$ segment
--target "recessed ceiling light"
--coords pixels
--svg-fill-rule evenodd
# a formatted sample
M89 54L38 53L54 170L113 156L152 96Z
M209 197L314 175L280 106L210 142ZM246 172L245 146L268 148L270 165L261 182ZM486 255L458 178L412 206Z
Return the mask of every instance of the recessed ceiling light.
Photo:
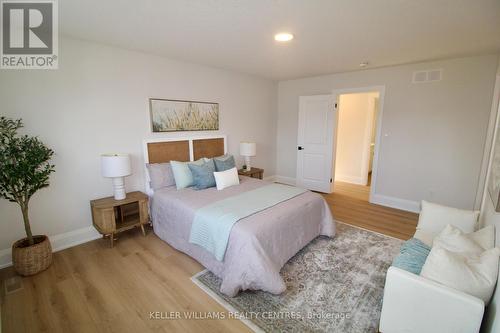
M279 33L274 36L274 39L279 42L286 42L290 41L295 37L290 33L282 32L284 33Z

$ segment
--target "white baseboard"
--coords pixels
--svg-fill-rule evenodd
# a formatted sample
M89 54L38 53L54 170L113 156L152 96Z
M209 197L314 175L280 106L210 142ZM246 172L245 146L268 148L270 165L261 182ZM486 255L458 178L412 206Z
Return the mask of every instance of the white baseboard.
M92 225L88 227L82 228L65 233L52 236L49 236L50 241L52 246L53 252L55 252L71 247L96 239L102 237ZM0 250L0 269L12 265L11 248L7 248L9 249Z
M346 175L337 175L336 173L335 177L335 181L345 182L353 184L364 185L366 185L366 182L363 182L363 177L354 176Z
M403 199L392 197L387 196L379 194L373 194L370 199L371 203L389 207L407 211L417 213L419 213L421 209L419 202Z
M275 181L281 183L291 185L296 185L296 179L291 177L287 177L278 175L275 176Z
M387 196L379 194L374 194L371 198L370 202L375 204L407 211L416 213L420 213L420 204L419 202L403 199ZM280 183L292 185L296 185L296 180L295 178L277 175L274 176L274 181Z

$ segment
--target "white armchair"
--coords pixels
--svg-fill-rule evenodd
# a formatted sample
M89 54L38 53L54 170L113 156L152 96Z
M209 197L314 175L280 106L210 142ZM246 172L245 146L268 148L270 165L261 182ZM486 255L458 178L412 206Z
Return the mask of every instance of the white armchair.
M384 294L379 330L382 333L411 333L415 332L438 333L466 333L479 332L485 306L483 300L395 267L390 267L387 273ZM433 237L437 234L449 223L461 228L470 233L475 229L478 218L478 212L464 211L428 203L422 201L422 209L415 237L431 245Z
M387 273L379 331L383 333L419 333L423 332L430 333L468 333L479 332L484 310L484 302L478 298L448 287L395 267L390 267Z

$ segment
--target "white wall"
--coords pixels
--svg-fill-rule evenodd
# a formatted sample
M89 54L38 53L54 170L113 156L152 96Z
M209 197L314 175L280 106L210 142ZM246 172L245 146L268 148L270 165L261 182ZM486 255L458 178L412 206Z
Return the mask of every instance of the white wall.
M338 110L337 143L335 161L335 180L358 184L366 185L367 181L370 146L374 119L374 98L378 96L378 93L357 93L355 94L343 94L339 96Z
M482 157L489 117L497 64L497 54L431 62L321 76L280 82L278 89L278 100L277 175L285 177L295 178L297 130L298 97L302 95L329 94L334 89L352 88L385 85L383 112L377 181L375 192L380 201L403 208L417 210L419 201L423 199L463 208L479 207L476 197L482 165ZM413 70L443 68L443 81L420 84L411 84ZM478 197L483 196L481 187Z
M110 179L101 178L99 155L104 152L126 152L132 155L133 175L126 178L126 190L143 190L143 158L142 143L145 138L196 135L203 134L199 132L172 134L151 134L150 127L148 97L220 102L220 131L214 133L228 134L228 150L241 162L238 152L240 139L258 142L258 155L254 159L254 165L265 169L265 177L275 173L276 105L277 86L274 82L228 71L175 61L164 58L102 45L63 38L60 42L60 69L52 71L8 70L0 71L0 98L3 115L24 120L26 133L37 135L55 151L56 172L51 178L51 186L32 197L31 210L32 229L36 233L56 235L91 226L89 200L112 194ZM9 258L9 248L13 241L24 236L20 211L16 204L0 199L0 250L0 266Z

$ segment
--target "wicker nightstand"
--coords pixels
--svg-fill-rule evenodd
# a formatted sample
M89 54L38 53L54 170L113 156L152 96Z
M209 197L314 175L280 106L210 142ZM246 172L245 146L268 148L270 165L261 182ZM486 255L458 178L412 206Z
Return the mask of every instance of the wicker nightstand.
M136 227L140 227L144 236L145 234L144 224L149 223L148 206L148 196L140 191L127 193L126 199L120 200L115 200L114 197L110 197L93 200L90 202L94 227L105 237L109 235L111 248L113 246L115 234Z
M256 168L252 167L250 171L246 171L243 169L239 169L237 174L250 177L254 178L263 179L263 177L264 169Z

